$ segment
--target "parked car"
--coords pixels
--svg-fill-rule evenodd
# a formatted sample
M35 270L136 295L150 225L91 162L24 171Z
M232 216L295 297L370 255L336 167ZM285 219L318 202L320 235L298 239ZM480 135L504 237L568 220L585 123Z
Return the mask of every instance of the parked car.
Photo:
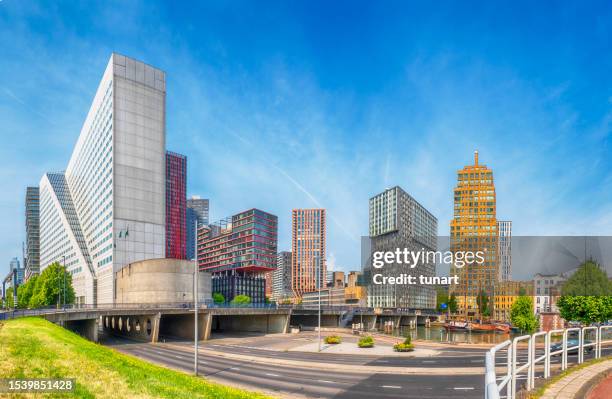
M574 348L572 347L578 347L579 343L578 339L572 338L567 339L567 347L572 349L568 349L568 354L578 354L578 348ZM559 351L563 349L563 342L558 342L551 345L550 350L551 354L553 352ZM590 353L594 348L594 346L588 346L583 348L584 353ZM584 344L587 345L593 343L589 340L584 340Z

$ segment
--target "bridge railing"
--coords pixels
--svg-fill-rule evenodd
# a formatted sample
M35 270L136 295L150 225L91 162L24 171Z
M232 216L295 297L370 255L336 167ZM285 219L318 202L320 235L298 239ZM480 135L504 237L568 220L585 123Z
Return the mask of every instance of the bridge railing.
M579 327L558 330L554 330L516 337L512 341L508 340L490 349L485 355L485 399L499 399L501 392L506 388L506 399L515 399L517 395L517 384L519 379L523 379L521 372L527 371L525 388L528 392L534 388L535 365L540 362L544 361L544 379L550 378L551 374L550 369L551 357L562 355L561 369L565 370L568 366L568 352L577 351L577 364L584 363L584 350L593 350L596 358L600 358L602 345L612 343L612 337L607 337L605 332L612 330L612 325L604 326ZM506 372L498 378L496 371L496 352L507 348L507 359ZM518 355L519 344L527 340L527 361L521 365ZM544 350L544 355L536 357L536 338L545 335ZM560 349L553 350L552 339L553 334L562 334ZM595 341L585 340L588 331L595 331ZM572 336L578 336L574 344Z

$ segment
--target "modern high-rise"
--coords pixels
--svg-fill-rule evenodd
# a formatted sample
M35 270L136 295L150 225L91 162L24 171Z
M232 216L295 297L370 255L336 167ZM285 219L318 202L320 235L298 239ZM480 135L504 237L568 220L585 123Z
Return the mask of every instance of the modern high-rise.
M277 262L277 248L278 220L276 216L257 209L250 209L205 227L198 229L198 237L197 258L200 271L212 272L212 280L213 292L223 294L226 300L230 301L237 295L248 295L253 303L262 303L265 299L265 273L275 269Z
M370 255L378 251L386 252L406 249L416 253L423 251L437 251L437 218L399 186L395 186L369 199L369 229ZM373 280L374 273L384 276L398 276L402 274L414 274L429 277L435 276L436 268L433 260L425 258L420 261L412 268L396 263L387 264L382 268L373 270L369 261L364 266L364 279L367 286L367 304L371 307L405 307L423 309L435 309L436 293L433 287L419 284L408 285L375 284Z
M65 172L44 174L40 183L40 263L41 271L53 262L61 262L72 273L77 303L96 304L113 303L114 294L114 272L131 262L165 256L165 233L166 227L165 112L166 92L164 72L142 62L113 53L103 74Z
M294 209L292 212L292 289L296 297L301 298L304 293L313 292L324 288L326 284L326 213L325 209Z
M40 251L39 228L40 219L39 206L39 187L26 187L25 210L25 227L26 231L25 254L25 280L27 281L31 276L39 274L40 270Z
M291 289L291 277L292 273L291 266L291 252L287 251L278 252L277 261L277 266L273 273L273 283L272 298L276 301L293 297L293 293Z
M166 153L166 258L187 259L186 248L187 241L186 220L186 209L187 156L168 151Z
M451 264L451 275L459 276L459 284L451 285L450 292L456 295L458 306L458 312L471 319L478 316L477 295L482 292L492 297L495 289L495 285L499 278L498 237L498 225L496 217L496 196L492 170L485 165L479 164L478 151L474 155L474 164L466 166L457 172L458 181L454 191L454 216L450 223L450 243L452 252L483 252L484 262L476 262L459 267Z
M497 221L498 237L499 270L500 273L499 280L503 282L512 280L512 221Z
M187 220L186 225L187 234L186 238L187 242L186 246L187 250L187 259L195 259L196 253L195 246L196 235L195 226L196 220L199 227L203 227L209 225L209 199L203 199L198 196L193 196L187 200L186 219Z

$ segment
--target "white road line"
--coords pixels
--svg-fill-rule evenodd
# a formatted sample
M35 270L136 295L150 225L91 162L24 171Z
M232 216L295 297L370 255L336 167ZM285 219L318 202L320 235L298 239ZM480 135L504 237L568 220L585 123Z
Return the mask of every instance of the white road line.
M399 389L403 388L401 386L387 385L383 385L380 387L384 388L393 389Z
M241 369L237 367L231 367L230 370L240 371L239 370Z
M485 361L483 360L472 360L469 362L474 363L481 363Z
M454 387L454 390L472 390L475 388L473 387Z
M265 375L273 377L279 377L279 375L271 373L266 373Z
M327 383L333 384L334 383L333 381L323 380L317 380L318 382Z
M374 362L381 363L388 363L388 361L384 360L377 360Z
M436 361L430 360L423 360L422 363L436 363Z

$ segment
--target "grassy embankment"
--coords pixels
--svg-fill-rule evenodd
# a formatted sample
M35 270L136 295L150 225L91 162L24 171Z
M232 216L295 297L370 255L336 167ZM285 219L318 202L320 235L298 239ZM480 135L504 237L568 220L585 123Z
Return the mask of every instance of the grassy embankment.
M223 399L254 398L265 399L263 395L224 386L191 376L185 373L157 366L88 341L73 333L40 318L25 318L0 323L0 378L76 378L76 391L69 395L47 395L53 397L108 398L208 398ZM17 397L40 397L40 394L21 394Z

